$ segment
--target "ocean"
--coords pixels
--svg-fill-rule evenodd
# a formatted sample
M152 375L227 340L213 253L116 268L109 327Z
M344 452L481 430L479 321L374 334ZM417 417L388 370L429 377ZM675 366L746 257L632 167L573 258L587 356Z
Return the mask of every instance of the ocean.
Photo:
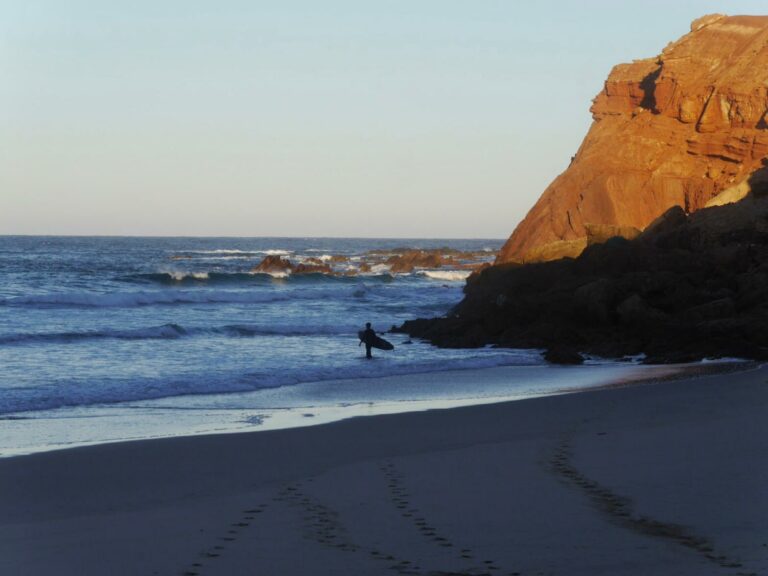
M399 334L383 334L396 346L393 352L374 351L374 360L366 361L356 333L368 322L380 333L411 318L446 314L461 299L463 285L472 267L492 259L502 240L254 238L4 237L0 243L0 456L112 441L310 424L354 415L473 403L539 394L608 381L625 374L628 366L596 361L576 376L545 364L540 350L496 349L444 350ZM393 264L406 248L438 250L443 261L394 273ZM254 272L266 256L276 256L323 270L305 274L282 271ZM469 377L475 369L500 368L485 378Z

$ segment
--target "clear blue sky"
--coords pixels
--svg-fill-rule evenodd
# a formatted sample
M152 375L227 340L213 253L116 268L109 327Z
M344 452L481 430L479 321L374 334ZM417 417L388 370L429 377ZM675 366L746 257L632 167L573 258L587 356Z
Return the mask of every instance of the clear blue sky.
M706 13L768 14L766 1L539 1L535 2L422 0L381 1L255 1L136 0L130 1L0 0L0 234L70 234L449 237L507 237L553 178L566 167L591 122L588 108L613 64L655 55L669 42L688 32L690 21Z

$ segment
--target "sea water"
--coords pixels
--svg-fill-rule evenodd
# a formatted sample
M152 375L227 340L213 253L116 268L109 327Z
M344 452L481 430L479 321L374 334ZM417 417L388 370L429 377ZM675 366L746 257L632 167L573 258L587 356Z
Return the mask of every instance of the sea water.
M445 315L460 301L469 268L457 259L447 266L393 274L386 261L403 248L451 250L474 254L473 264L492 259L502 240L412 240L396 239L0 237L0 456L117 440L277 427L325 421L351 415L483 402L559 390L566 386L561 373L546 366L539 350L490 349L442 350L399 334L384 334L396 346L393 352L374 351L374 360L366 361L356 333L369 321L379 333L412 318ZM334 262L334 273L296 274L253 272L267 255L280 255L294 262ZM570 386L586 386L616 377L621 368L606 365L567 379ZM461 376L461 370L512 366L482 378Z

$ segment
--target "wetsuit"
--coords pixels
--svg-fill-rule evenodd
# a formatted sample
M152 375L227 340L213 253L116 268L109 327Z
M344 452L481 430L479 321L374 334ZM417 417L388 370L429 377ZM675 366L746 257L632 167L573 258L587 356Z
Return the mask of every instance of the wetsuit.
M372 358L371 350L372 348L372 344L376 337L375 331L371 328L367 328L363 334L363 342L365 343L366 351L366 358Z

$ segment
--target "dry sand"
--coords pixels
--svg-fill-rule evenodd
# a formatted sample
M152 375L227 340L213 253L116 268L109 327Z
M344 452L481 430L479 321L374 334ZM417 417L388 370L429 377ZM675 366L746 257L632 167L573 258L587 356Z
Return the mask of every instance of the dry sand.
M135 442L83 448L0 460L0 573L4 575L379 575L403 574L650 575L768 574L768 368L745 372L483 406L355 419L300 429Z

